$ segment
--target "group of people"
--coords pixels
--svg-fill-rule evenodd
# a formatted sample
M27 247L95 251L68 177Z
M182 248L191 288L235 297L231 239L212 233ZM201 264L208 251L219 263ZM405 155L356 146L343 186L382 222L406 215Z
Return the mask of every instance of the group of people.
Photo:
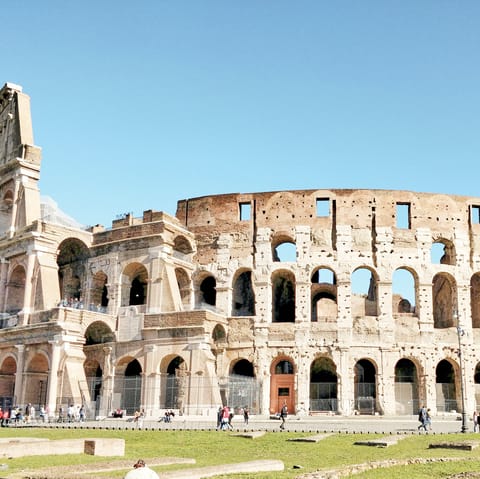
M10 408L6 409L0 408L0 423L1 427L5 427L10 425L14 425L27 424L37 420L37 412L34 406L30 402L23 408L17 406ZM43 405L39 409L38 418L44 422L48 419L48 414L46 409Z
M64 410L62 406L59 407L58 413L57 422L66 422L70 423L75 422L84 422L86 419L86 413L84 405L78 406L80 405L75 406L71 403L66 410L66 416Z
M163 422L168 423L172 422L172 420L175 416L175 415L174 411L170 409L171 410L166 410L163 417L162 418L161 417L159 422Z

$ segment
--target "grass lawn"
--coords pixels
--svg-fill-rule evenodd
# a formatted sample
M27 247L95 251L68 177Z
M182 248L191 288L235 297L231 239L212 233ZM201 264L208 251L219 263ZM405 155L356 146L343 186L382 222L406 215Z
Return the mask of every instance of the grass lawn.
M284 462L286 471L267 473L215 477L222 478L231 477L265 479L285 479L321 469L332 469L347 465L389 460L403 460L411 458L457 458L456 462L437 462L379 469L355 475L356 479L384 478L388 475L388 479L403 478L415 479L426 478L444 478L457 473L471 471L480 471L480 447L471 451L447 449L429 449L428 444L435 442L480 440L479 434L422 435L406 435L395 445L385 448L354 445L355 441L381 436L370 434L334 434L316 443L310 443L287 441L288 438L308 436L313 433L267 432L264 436L254 439L236 437L234 432L200 431L151 431L20 428L0 428L0 437L39 437L51 439L80 438L124 438L126 445L125 458L108 458L84 455L42 456L29 456L22 458L0 459L0 463L8 465L8 471L0 471L0 478L22 470L65 465L84 464L111 461L112 465L120 459L132 459L144 458L147 463L149 459L167 456L192 458L196 459L196 465L179 465L153 468L158 472L174 469L207 466L263 459L278 459ZM108 477L124 477L125 469L114 473L95 474L95 478ZM301 466L301 469L294 469L295 465Z

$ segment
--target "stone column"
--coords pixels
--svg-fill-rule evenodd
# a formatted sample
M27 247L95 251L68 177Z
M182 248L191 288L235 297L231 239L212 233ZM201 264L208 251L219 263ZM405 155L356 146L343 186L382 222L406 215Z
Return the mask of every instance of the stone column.
M9 261L2 257L0 260L0 311L3 312L5 311L6 303L6 288L8 276Z
M337 347L338 356L336 362L338 366L338 389L337 393L338 401L338 412L343 415L352 415L354 408L354 374L353 365L350 364L349 348L345 347Z
M298 280L296 283L295 300L295 322L300 323L310 323L311 319L311 283L307 281L302 281Z
M19 325L23 325L28 324L28 319L29 315L33 309L32 300L32 291L33 277L36 255L34 252L29 251L27 257L27 267L25 283L24 296L23 303L24 305L23 310L23 314L19 315Z
M23 404L23 387L24 367L25 345L14 345L17 350L17 363L16 367L17 367L15 376L14 397L14 405L19 404Z
M391 345L394 341L394 329L392 309L392 282L384 282L377 282L377 308L379 332L380 341L384 345Z
M11 213L10 225L9 230L9 237L12 238L15 233L16 221L18 206L19 200L20 202L19 194L21 179L20 175L17 174L15 178L14 188L13 201Z
M158 372L158 368L156 366L156 353L157 349L156 345L150 344L144 346L145 368L142 384L143 388L142 395L142 403L144 407L146 416L149 417L158 417L160 406L159 402L160 396L160 376Z
M351 286L349 280L339 280L337 283L337 314L338 342L342 345L350 345L352 336L353 324L351 309Z
M102 375L102 386L100 406L99 414L101 415L108 416L112 409L112 400L114 388L115 369L111 347L107 346L103 348L104 355L104 359Z
M61 335L55 335L53 341L48 341L51 346L51 354L50 369L48 375L47 404L47 407L50 415L55 415L57 405L58 383L59 373L60 375L59 367L62 349L64 343Z

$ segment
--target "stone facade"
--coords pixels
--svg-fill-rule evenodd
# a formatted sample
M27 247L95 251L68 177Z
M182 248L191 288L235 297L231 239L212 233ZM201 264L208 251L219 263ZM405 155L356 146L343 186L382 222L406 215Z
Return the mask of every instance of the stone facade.
M85 404L89 415L101 416L122 408L128 414L144 408L147 417L160 417L166 408L185 414L213 415L221 403L263 414L277 413L284 403L295 413L380 414L414 414L422 402L436 414L456 410L474 411L480 398L480 198L384 190L310 190L218 195L178 201L175 217L163 212L145 211L140 219L128 214L114 221L109 229L99 225L84 230L52 213L41 200L38 185L42 151L34 145L28 97L18 85L6 84L0 91L0 401L4 407L27 404L46 405L52 414L70 404Z

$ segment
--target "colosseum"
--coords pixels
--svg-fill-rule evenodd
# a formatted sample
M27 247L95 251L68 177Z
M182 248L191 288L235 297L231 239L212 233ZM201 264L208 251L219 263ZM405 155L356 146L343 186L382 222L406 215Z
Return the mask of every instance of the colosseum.
M127 214L113 220L110 228L98 225L84 229L39 193L41 149L34 144L29 99L20 86L6 83L0 91L0 406L45 405L52 415L69 404L84 404L90 417L103 417L120 408L130 415L143 408L147 417L157 417L167 408L184 415L213 416L221 403L236 408L248 406L253 414L268 415L277 412L284 402L295 414L355 414L410 415L425 403L436 414L475 409L480 402L480 233L480 198L402 191L327 189L225 194L178 200L175 216L150 209L138 217Z

